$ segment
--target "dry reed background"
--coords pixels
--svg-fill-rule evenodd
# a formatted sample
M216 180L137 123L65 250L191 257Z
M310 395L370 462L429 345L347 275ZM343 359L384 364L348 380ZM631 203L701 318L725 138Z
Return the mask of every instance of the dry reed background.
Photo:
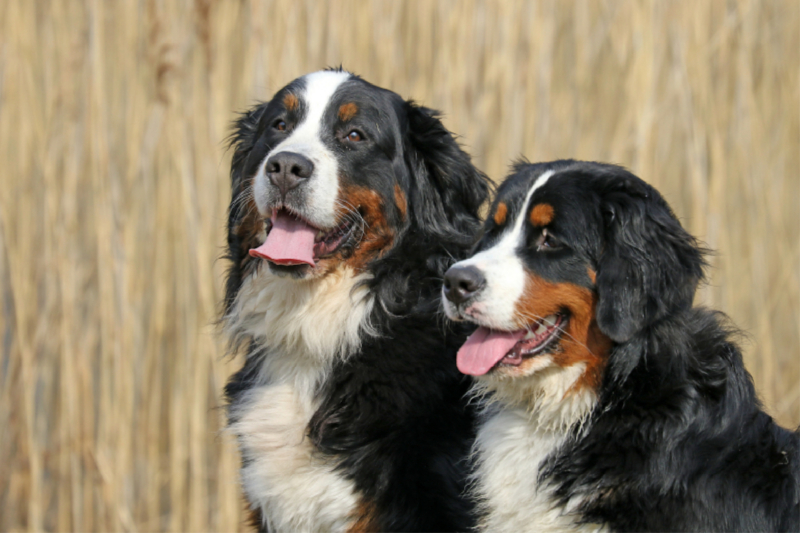
M700 299L729 313L749 333L745 359L767 407L784 426L800 423L800 4L796 1L448 1L444 2L176 1L56 1L6 0L0 4L0 428L0 530L118 531L226 531L242 529L234 447L221 432L221 388L236 362L225 361L212 324L221 294L223 226L228 198L226 136L234 112L266 97L299 74L340 63L371 81L446 112L446 121L491 177L502 178L510 161L522 154L533 160L573 157L620 162L662 189L688 227L716 250L711 280Z

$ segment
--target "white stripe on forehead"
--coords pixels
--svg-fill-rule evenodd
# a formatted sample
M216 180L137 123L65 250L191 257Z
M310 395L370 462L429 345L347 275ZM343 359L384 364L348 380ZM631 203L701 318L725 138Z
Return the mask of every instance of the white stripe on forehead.
M303 153L303 148L309 151L311 147L317 148L321 147L320 128L324 112L327 108L331 98L341 84L352 76L347 72L320 71L308 75L303 78L305 85L301 97L306 106L306 112L301 121L287 138L273 149L272 154L284 151L299 151ZM313 158L304 153L308 157L316 163Z
M526 207L535 191L540 188L556 173L552 170L548 170L539 176L528 191L510 230L506 230L496 245L456 264L460 266L472 266L480 270L487 283L473 306L480 310L482 319L481 325L500 330L510 331L519 327L515 313L515 304L524 292L526 275L523 264L516 251L521 242L521 236L526 216Z
M513 245L514 249L518 243L519 238L526 214L526 207L535 191L543 186L556 171L548 170L540 175L536 180L528 192L521 206L510 235L504 236L498 246L502 245L504 241L508 240Z
M316 127L320 124L323 114L331 98L340 85L349 79L352 75L346 72L328 71L320 71L307 75L303 78L305 82L305 87L303 98L307 105L307 113L302 122L302 127L311 125Z

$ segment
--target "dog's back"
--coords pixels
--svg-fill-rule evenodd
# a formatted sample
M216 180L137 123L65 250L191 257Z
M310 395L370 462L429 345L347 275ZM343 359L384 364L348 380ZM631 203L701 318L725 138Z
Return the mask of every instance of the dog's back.
M732 341L723 316L716 312L696 308L671 318L653 329L646 340L647 364L638 364L624 384L609 384L585 434L564 447L544 474L558 487L557 494L562 502L579 495L587 495L581 514L585 520L607 524L619 531L797 531L800 527L800 436L779 426L760 408L751 377L744 367L740 351Z

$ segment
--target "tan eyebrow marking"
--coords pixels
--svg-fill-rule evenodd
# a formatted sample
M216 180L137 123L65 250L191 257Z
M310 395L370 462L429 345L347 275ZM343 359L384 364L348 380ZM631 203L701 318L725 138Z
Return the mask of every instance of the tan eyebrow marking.
M493 218L494 222L498 225L502 225L505 223L507 214L507 206L504 202L500 202L497 207L496 211Z
M296 110L299 105L299 101L296 95L289 93L283 97L283 102L288 111L292 111Z
M340 106L338 113L339 118L343 121L348 121L354 117L358 110L358 106L354 103L350 102L351 103L346 103Z
M591 267L587 267L587 273L590 279L593 284L596 284L596 278L597 274L596 273Z
M530 215L530 219L533 224L537 226L545 226L551 223L554 217L554 208L549 204L543 203L535 206L532 210Z

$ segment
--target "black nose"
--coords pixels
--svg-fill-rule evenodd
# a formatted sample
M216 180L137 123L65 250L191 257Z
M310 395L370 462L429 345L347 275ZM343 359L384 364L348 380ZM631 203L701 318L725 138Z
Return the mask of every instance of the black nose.
M280 191L282 196L285 196L288 191L296 187L304 180L308 178L312 175L314 168L313 163L305 157L299 154L291 152L281 152L269 158L266 164L266 173L271 183L277 187Z
M456 304L460 304L468 299L485 286L486 281L480 270L473 266L456 266L450 268L446 273L444 277L444 294L448 300Z

